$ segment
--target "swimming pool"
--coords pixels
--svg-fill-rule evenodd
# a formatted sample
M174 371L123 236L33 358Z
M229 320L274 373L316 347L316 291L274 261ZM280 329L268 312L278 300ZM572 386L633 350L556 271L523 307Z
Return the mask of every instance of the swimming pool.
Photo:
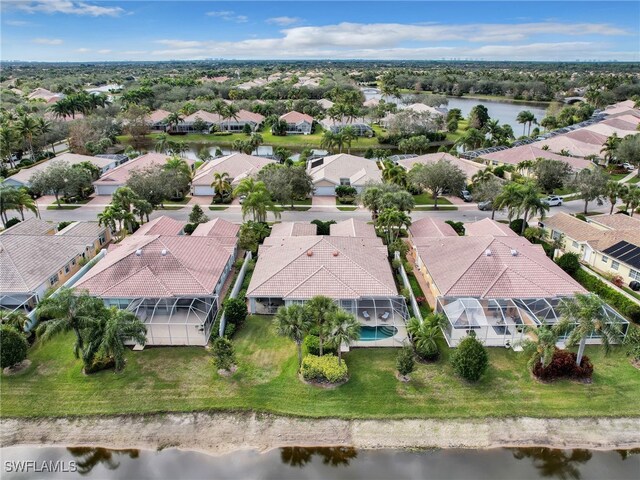
M397 327L389 326L361 326L360 334L360 341L372 341L390 338L394 336L398 331Z

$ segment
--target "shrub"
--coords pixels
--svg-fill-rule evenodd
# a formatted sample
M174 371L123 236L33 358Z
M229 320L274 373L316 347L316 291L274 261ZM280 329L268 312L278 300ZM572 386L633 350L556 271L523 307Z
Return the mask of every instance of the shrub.
M399 269L402 264L402 262L400 259L396 258L395 257L392 261L392 266L395 270Z
M522 225L524 221L523 219L514 219L509 225L510 229L511 229L519 235L523 231L522 229ZM528 223L525 223L525 230L529 227Z
M413 372L415 368L415 364L413 350L409 347L403 347L398 354L396 361L396 368L401 376L406 376Z
M308 355L312 355L319 356L319 339L317 335L312 335L306 336L303 342L303 351ZM336 347L329 344L325 341L323 345L323 354L335 354L337 350L336 351Z
M345 185L340 185L335 187L335 192L337 196L338 197L344 201L345 196L346 197L351 197L353 200L356 195L357 195L357 191L353 186Z
M337 383L346 381L348 377L348 369L345 362L338 366L338 358L334 355L325 355L321 357L314 355L306 355L303 360L301 370L303 378L307 381Z
M440 356L440 351L437 344L433 346L427 345L419 346L415 346L415 351L419 358L425 361L432 362L436 361Z
M463 222L459 222L448 220L444 222L448 224L456 231L456 233L460 236L464 236L465 234L465 228Z
M111 369L115 368L115 361L113 357L102 356L94 358L94 359L90 365L84 365L84 374L90 374L95 373L104 370Z
M625 346L627 346L627 355L631 357L632 361L636 362L640 362L640 328L635 327L631 326L628 331L626 337L624 341Z
M18 218L14 217L6 221L5 228L9 228L21 222L20 221Z
M568 274L573 276L580 268L579 256L575 253L565 253L556 260L556 263Z
M629 303L626 307L623 312L631 321L637 324L640 324L640 306L637 305L630 302Z
M393 257L397 250L400 254L401 259L405 258L408 252L409 248L408 244L404 240L398 239L388 245L389 254Z
M577 354L566 350L556 350L553 355L551 362L544 368L540 362L536 362L532 373L538 378L542 380L569 379L590 379L593 373L593 366L587 356L584 356L580 366L576 365Z
M229 370L235 363L235 355L232 342L226 338L218 337L213 341L212 350L215 364L218 369Z
M576 218L585 222L587 222L586 216L583 214L578 213L578 214L575 215Z
M614 275L611 280L612 283L616 286L620 288L624 285L624 281L622 277L619 275Z
M236 325L232 323L228 322L225 324L224 337L227 338L232 338L236 330Z
M70 221L61 221L57 226L58 231L60 231L62 230L72 223L74 222Z
M17 330L15 328L8 325L0 325L0 368L4 368L12 366L26 359L27 355L28 344L24 336Z
M407 300L409 300L411 295L411 291L408 288L404 287L403 287L400 292L401 295Z
M315 224L317 227L317 234L320 235L329 235L330 233L330 225L335 223L337 222L333 220L325 221L324 221L316 219L312 221L309 223Z
M461 341L458 347L451 356L452 365L456 373L465 379L472 382L478 381L487 369L489 364L488 354L485 348L477 339L474 332L470 332L472 333Z
M239 297L237 298L229 298L224 301L224 310L227 322L230 322L238 327L242 325L247 316L248 312L245 300Z
M597 295L619 312L626 316L635 323L640 323L640 307L634 302L612 288L599 279L583 270L579 269L573 276L584 288Z
M189 223L185 225L183 229L185 234L187 235L191 235L198 225L197 224Z

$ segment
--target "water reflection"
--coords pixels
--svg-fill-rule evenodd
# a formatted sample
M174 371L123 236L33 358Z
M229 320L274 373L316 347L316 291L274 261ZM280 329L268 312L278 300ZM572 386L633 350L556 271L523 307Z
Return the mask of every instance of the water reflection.
M68 447L67 451L71 453L73 457L77 458L76 463L79 473L84 475L92 471L94 467L101 464L109 470L115 470L120 466L120 462L115 461L114 456L126 455L131 459L137 459L139 456L139 450L135 449L128 449L118 450L102 448L86 447Z
M517 459L521 460L526 458L531 459L533 464L542 477L551 477L563 480L578 480L582 478L578 466L587 463L592 457L592 453L588 450L581 449L567 450L563 450L533 447L535 448L520 448L512 449L513 456Z
M285 447L280 449L282 463L291 466L302 467L311 462L313 456L321 456L323 464L335 467L342 466L348 466L351 460L357 458L357 452L355 448L351 447Z

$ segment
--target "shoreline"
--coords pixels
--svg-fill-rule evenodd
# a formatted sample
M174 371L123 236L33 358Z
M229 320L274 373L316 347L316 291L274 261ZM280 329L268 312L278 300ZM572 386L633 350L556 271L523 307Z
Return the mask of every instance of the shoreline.
M78 445L120 449L135 448L145 450L156 450L171 448L221 455L240 450L253 450L264 452L281 447L351 446L360 449L454 448L463 449L486 449L506 447L542 447L566 449L579 448L597 450L610 450L640 448L640 417L608 418L584 418L546 419L523 417L503 419L462 419L440 420L430 419L372 420L312 419L253 413L189 413L181 414L128 415L66 418L36 418L32 419L4 418L0 420L0 447L24 445L43 446L63 446Z

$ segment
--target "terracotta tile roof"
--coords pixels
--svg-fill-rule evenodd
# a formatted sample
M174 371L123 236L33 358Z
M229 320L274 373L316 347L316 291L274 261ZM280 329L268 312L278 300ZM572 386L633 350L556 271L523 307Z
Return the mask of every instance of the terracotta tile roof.
M527 146L541 149L545 146L548 146L550 152L558 153L563 150L567 150L572 155L579 157L586 157L592 155L600 156L600 152L601 146L579 141L565 135L558 135L558 136L532 143ZM565 157L566 161L571 157Z
M107 172L100 178L94 182L94 185L124 185L129 177L131 171L136 169L140 170L153 165L164 165L169 157L168 155L159 153L147 153L120 165ZM188 158L183 158L191 167L195 161Z
M386 249L380 239L343 237L311 236L273 239L269 236L260 248L258 260L246 295L254 297L271 297L291 299L301 299L310 298L316 295L327 295L334 299L345 298L359 298L367 296L398 296Z
M313 123L313 117L309 115L295 111L291 111L287 113L280 116L280 120L283 120L291 124L297 124L305 122L309 123Z
M598 215L587 217L587 221L590 223L594 223L605 226L614 230L633 230L640 231L640 219L622 214L614 214L610 215Z
M532 298L561 296L587 292L580 285L548 258L540 246L532 244L522 237L506 237L478 236L480 237L459 237L433 238L417 247L418 254L428 270L436 286L443 296L487 298Z
M240 226L220 218L215 218L205 223L199 224L190 236L200 236L215 237L218 241L224 245L235 245Z
M275 160L239 153L229 155L205 162L196 172L192 182L193 186L210 186L213 181L213 176L215 172L229 174L232 184L236 184L245 177L257 174L265 166L272 163L276 163Z
M32 176L36 173L44 170L54 163L61 161L67 162L71 165L78 164L87 161L102 169L113 163L113 160L106 158L68 153L63 153L49 160L30 167L21 169L20 171L8 178L24 184L27 184Z
M583 221L573 216L563 212L559 212L553 216L548 218L543 221L545 228L551 229L563 233L568 237L579 242L584 241L596 240L605 230L605 229Z
M377 236L374 225L352 218L347 220L341 221L330 225L330 236L335 237L361 237L376 238Z
M321 99L316 101L316 103L324 109L328 109L332 107L334 104L335 103L330 100L326 99Z
M635 126L627 122L622 122L625 126L624 128L616 127L611 125L604 122L600 122L589 126L584 128L589 130L603 135L610 136L615 133L619 137L624 137L628 135L637 133L635 129ZM613 118L612 121L616 121Z
M163 121L172 113L165 110L159 109L152 112L146 117L146 121L153 124L162 122Z
M208 123L217 124L223 122L223 117L216 113L212 113L204 110L198 110L198 111L188 116L184 117L183 122L185 123L194 122L198 118L203 121Z
M592 165L591 162L582 158L568 157L553 153L554 148L549 142L554 141L561 136L554 138L512 148L482 155L482 159L515 165L523 161L534 161L539 158L542 158L566 162L577 170L588 168ZM584 143L570 138L565 140L573 145ZM550 150L544 150L540 147L544 145L549 145ZM583 144L592 150L596 148L590 144ZM563 146L556 150L559 151L567 147ZM600 146L597 149L599 153Z
M382 181L382 175L375 161L348 154L338 154L325 157L322 160L322 164L307 170L311 176L314 184L324 180L339 186L341 178L349 178L352 186L362 186L369 181Z
M57 232L56 235L69 236L76 236L97 238L106 231L106 227L102 226L97 222L89 222L80 221L72 223L63 229Z
M184 228L184 223L163 215L148 222L140 226L140 228L131 235L137 236L150 235L168 235L175 236L180 235Z
M310 236L314 236L317 235L317 226L314 224L302 222L281 222L273 225L271 232L271 236L276 237Z
M565 134L569 138L582 142L595 145L602 146L606 142L607 136L588 130L581 128Z
M38 218L29 218L1 232L0 235L45 235L52 234L57 228L55 224L50 223Z
M439 219L432 217L424 217L424 218L414 221L408 229L414 243L419 242L419 239L423 237L447 237L458 236L455 230L450 225Z
M601 251L621 241L625 241L636 244L640 244L640 228L637 228L635 219L628 217L630 221L616 218L624 215L608 215L596 216L594 221L590 222L585 222L565 213L559 213L544 221L545 228L551 229L565 234L566 237L581 243L587 243L593 248Z
M402 166L407 170L410 170L415 164L425 164L434 163L442 159L446 160L461 169L469 179L479 171L483 170L486 166L482 164L468 160L462 159L445 152L439 152L437 153L422 155L416 157L399 160L397 163Z
M124 238L117 249L109 250L106 256L91 269L76 285L77 290L87 290L91 295L116 298L155 297L168 297L212 294L233 252L233 246L226 246L211 237L143 235Z
M631 115L625 115L605 120L600 124L606 125L623 130L627 130L632 132L636 132L636 128L640 123L640 119L637 118Z
M245 110L239 110L237 114L239 121L249 121L254 122L258 124L262 123L266 119L263 115Z
M507 236L516 237L519 235L511 229L508 225L486 218L479 221L469 223L465 223L465 236Z

